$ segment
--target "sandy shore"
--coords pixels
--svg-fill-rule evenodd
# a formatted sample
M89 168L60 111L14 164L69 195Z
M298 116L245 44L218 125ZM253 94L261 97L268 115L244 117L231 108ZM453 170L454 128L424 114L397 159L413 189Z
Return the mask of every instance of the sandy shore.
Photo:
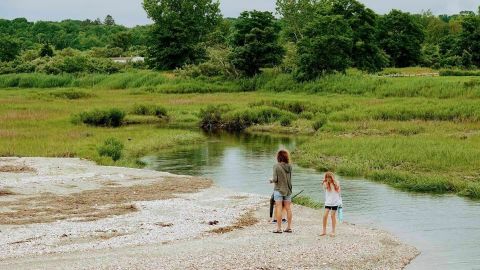
M337 238L320 237L320 212L299 206L294 207L294 233L277 235L271 233L274 226L268 223L267 199L261 196L234 192L213 186L209 180L186 176L179 176L153 171L99 166L87 161L75 159L21 158L0 158L0 269L275 269L401 269L419 254L414 247L403 244L388 233L346 223L339 225Z

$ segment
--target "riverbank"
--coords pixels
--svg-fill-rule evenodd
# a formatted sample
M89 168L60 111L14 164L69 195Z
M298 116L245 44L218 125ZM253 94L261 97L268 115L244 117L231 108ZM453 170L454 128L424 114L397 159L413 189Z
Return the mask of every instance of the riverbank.
M0 230L4 236L0 242L0 267L21 269L44 268L122 268L139 269L164 268L191 268L235 269L256 268L291 269L298 268L379 269L400 269L410 262L418 253L416 249L399 242L396 238L385 232L345 223L340 226L337 238L320 237L319 211L295 205L295 234L272 235L273 226L267 222L267 198L256 195L233 192L213 186L209 180L152 171L114 167L101 167L87 161L76 159L21 158L1 158L0 163L0 185L2 190L9 190L8 194L0 196ZM77 207L69 209L69 203L73 201ZM284 256L284 260L278 260L278 256Z

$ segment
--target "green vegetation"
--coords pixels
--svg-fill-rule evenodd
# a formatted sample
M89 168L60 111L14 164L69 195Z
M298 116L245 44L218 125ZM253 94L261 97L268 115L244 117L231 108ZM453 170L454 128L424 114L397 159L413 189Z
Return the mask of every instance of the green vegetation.
M273 70L265 70L255 81L257 92L223 93L160 94L155 89L168 81L179 83L191 80L169 74L148 72L102 76L99 84L89 88L79 87L53 90L37 88L0 89L0 102L5 105L0 108L0 156L74 156L88 158L103 164L113 164L112 158L98 154L98 148L109 138L115 138L125 145L121 158L114 163L121 166L141 166L138 159L152 152L188 145L203 140L202 133L171 128L178 127L194 128L201 124L204 129L217 128L278 133L309 135L292 155L296 163L321 170L332 170L342 175L361 176L412 191L444 193L451 192L478 199L480 184L478 172L480 109L480 81L474 77L426 77L386 78L348 71L346 75L331 75L314 82L298 83L291 77L293 88L281 93L271 90L279 78ZM122 122L129 124L113 128L102 127L110 120L91 108L106 112L112 107L129 113ZM101 127L71 124L71 116L83 114L89 123L100 123ZM63 98L63 91L85 93L84 97L73 99ZM157 105L160 112L168 111L169 122L158 122ZM137 79L124 84L118 80L124 76ZM56 75L52 77L67 77L75 81L80 78L63 75ZM5 76L12 79L12 75L0 76L0 82ZM153 82L163 82L155 87ZM116 89L109 88L115 82ZM211 80L207 85L216 84Z
M9 39L14 39L23 41L19 44L23 50L29 50L41 47L45 44L49 44L58 50L69 48L80 50L87 50L104 47L116 48L111 40L119 33L127 33L133 37L130 45L125 53L133 53L139 50L145 44L146 34L148 27L143 26L139 26L130 29L126 27L115 24L114 19L110 16L106 16L104 24L98 19L93 21L88 19L83 21L75 20L66 20L59 22L50 22L44 21L30 22L23 18L19 18L11 20L0 19L0 33ZM119 52L124 54L124 51Z
M83 112L78 115L74 116L73 122L80 122L85 124L94 126L113 127L117 127L121 126L125 117L125 112L117 108L113 108L108 110L98 110L98 109L91 111L87 112Z
M181 67L186 64L195 64L200 62L205 59L205 48L204 44L209 33L214 30L221 18L219 6L218 2L210 0L195 0L183 1L180 3L176 0L144 0L143 3L144 8L150 18L155 22L150 33L149 41L148 54L150 67L159 70L169 70Z
M105 140L104 144L98 148L98 152L100 156L104 156L111 157L114 162L118 161L122 156L122 151L124 147L124 145L118 140L114 138L107 138L109 139Z
M283 17L276 20L270 12L245 12L237 19L221 19L218 2L210 0L144 0L143 5L154 25L129 28L117 25L111 16L93 21L29 22L24 19L0 20L0 147L0 156L59 156L88 158L101 164L138 167L144 166L140 158L150 153L192 145L205 139L200 132L191 130L199 126L205 130L254 131L309 135L293 154L295 161L302 165L350 176L362 176L410 191L442 193L449 192L480 199L479 153L480 145L480 78L480 14L468 11L453 15L411 14L395 10L380 16L355 0L277 0L277 11ZM165 72L148 71L143 63L116 64L109 58L123 55L146 55L148 66ZM441 77L421 77L417 75L435 75L438 68Z
M309 197L305 196L297 196L291 201L295 204L298 205L300 205L315 209L319 209L323 208L323 205L320 203L315 201Z
M395 67L404 67L415 66L420 62L421 54L421 48L424 41L424 33L420 24L419 21L408 13L405 13L398 10L392 10L390 13L382 17L379 23L378 33L380 46L390 57L391 65Z
M160 118L166 117L168 116L166 108L163 107L158 105L146 105L140 104L142 105L135 105L133 109L132 108L132 113L138 115L151 115L156 116Z
M314 80L320 76L336 72L344 72L351 65L350 60L350 55L352 48L352 39L353 33L351 29L341 16L317 16L313 21L308 24L305 30L304 37L298 42L298 53L299 57L298 64L298 68L296 78L300 81Z
M232 51L230 59L234 67L247 76L254 76L260 73L260 69L266 67L272 67L282 62L284 50L278 43L278 37L280 30L280 26L275 20L274 16L269 12L252 11L250 12L245 11L240 16L233 26L233 31L231 41Z

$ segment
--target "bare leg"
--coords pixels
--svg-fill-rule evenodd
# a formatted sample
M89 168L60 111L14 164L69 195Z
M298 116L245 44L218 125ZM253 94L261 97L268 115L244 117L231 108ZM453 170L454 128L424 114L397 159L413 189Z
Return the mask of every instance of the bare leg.
M326 234L327 228L327 224L328 216L330 211L329 209L325 209L325 211L323 217L323 231L321 235L321 236L325 236Z
M291 230L292 220L293 214L292 216L291 202L289 201L283 201L283 204L287 214L287 221L288 223L287 230Z
M277 220L277 231L281 231L282 217L282 206L283 202L281 201L276 201L275 204L275 216Z
M335 236L336 224L336 211L332 211L331 217L332 223L332 232L330 236L334 237Z

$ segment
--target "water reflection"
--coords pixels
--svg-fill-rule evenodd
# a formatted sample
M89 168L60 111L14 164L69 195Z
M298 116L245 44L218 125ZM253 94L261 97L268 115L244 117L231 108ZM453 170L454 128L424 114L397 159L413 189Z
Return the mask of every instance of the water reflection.
M399 236L403 240L419 248L423 253L407 269L480 269L480 203L453 196L436 196L401 192L384 185L363 180L341 179L345 206L345 219L350 222L369 225L385 229ZM245 134L232 135L217 134L211 136L208 142L192 149L166 153L146 159L151 167L161 171L166 171L178 174L197 175L211 178L220 186L240 191L270 195L273 187L266 181L271 177L276 151L282 148L293 149L302 139ZM305 189L304 194L310 196L316 200L323 201L323 193L319 185L324 175L313 170L294 166L293 179L294 193Z

